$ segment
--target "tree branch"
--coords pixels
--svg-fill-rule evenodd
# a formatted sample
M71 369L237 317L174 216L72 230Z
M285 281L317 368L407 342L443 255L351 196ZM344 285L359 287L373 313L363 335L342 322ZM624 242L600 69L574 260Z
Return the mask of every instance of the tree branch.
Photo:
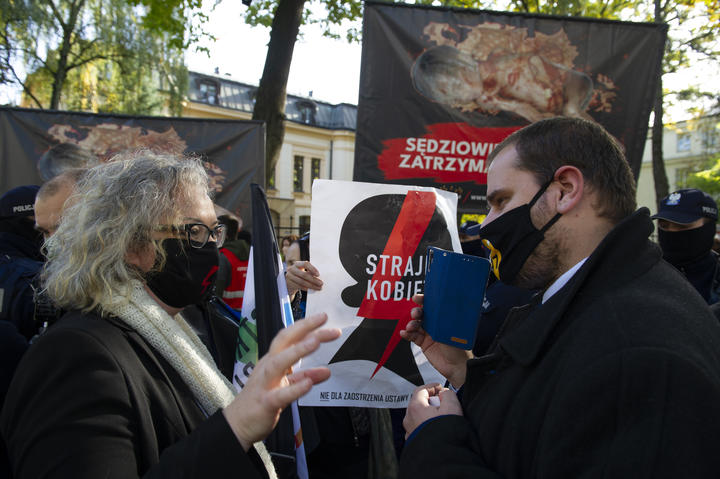
M61 29L65 30L66 28L66 24L60 12L55 4L52 0L47 0L47 2L51 10L53 15L61 26Z
M33 95L31 91L26 85L20 78L15 71L12 65L8 64L8 69L12 74L16 81L22 88L25 93L33 100L40 109L44 109L42 103Z

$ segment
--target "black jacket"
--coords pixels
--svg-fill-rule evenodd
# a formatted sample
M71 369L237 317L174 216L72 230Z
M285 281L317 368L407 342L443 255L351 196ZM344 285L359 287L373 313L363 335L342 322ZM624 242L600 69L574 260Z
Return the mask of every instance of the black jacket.
M646 239L653 230L647 209L642 209L615 227L565 286L542 306L517 308L510 313L490 354L469 361L462 401L465 416L443 416L427 423L405 447L401 463L401 477L416 478L431 470L434 477L580 478L587 477L710 478L720 475L720 326L694 288L671 266L662 260L659 248Z
M133 330L116 319L72 312L65 316L30 348L18 367L0 419L0 429L6 441L16 478L127 478L140 476L169 478L226 477L260 478L266 475L257 453L246 454L219 410L206 419L189 389L171 365Z
M6 231L0 230L0 294L0 320L6 320L14 323L18 331L29 341L38 331L38 326L35 321L34 316L35 311L33 282L43 265L38 249L28 238L6 230L11 229L4 225Z

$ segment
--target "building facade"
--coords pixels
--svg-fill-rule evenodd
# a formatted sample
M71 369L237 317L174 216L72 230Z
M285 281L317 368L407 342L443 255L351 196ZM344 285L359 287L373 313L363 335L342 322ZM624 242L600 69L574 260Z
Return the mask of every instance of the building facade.
M720 150L720 116L714 115L677 123L665 126L663 134L663 155L670 192L685 187L688 175L705 168L711 158L716 157ZM637 186L637 200L638 206L647 206L654 215L657 210L652 164L651 128L645 145L640 173Z
M354 153L357 107L349 104L332 105L312 98L288 95L286 102L286 131L281 153L267 192L269 205L280 237L290 233L301 234L309 230L311 191L313 179L319 178L351 181L353 177ZM663 153L670 191L684 187L688 174L704 168L710 158L720 152L720 116L715 115L665 126L663 140ZM253 97L257 87L214 76L191 72L188 97L183 116L194 117L234 119L251 119L254 104ZM657 211L651 157L650 130L644 151L637 191L637 206L646 206L653 212Z
M279 158L272 176L268 180L267 196L274 224L280 237L290 234L302 234L309 231L312 182L318 178L351 181L353 176L354 149L357 109L356 105L344 104L332 105L312 98L288 95L286 102L286 131ZM183 117L250 120L252 116L256 86L233 81L220 77L191 72L188 93L188 101L184 104Z

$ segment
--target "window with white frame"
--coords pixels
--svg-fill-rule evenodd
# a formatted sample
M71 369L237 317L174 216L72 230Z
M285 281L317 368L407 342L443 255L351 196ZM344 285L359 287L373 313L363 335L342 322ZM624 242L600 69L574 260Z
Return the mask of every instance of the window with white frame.
M207 104L217 105L219 102L219 87L218 83L212 80L206 79L198 80L199 101L209 103Z
M690 133L677 133L677 139L676 152L689 152L691 148L691 137Z
M304 181L304 157L297 155L294 157L293 180L293 188L295 192L304 192L304 187L303 183Z

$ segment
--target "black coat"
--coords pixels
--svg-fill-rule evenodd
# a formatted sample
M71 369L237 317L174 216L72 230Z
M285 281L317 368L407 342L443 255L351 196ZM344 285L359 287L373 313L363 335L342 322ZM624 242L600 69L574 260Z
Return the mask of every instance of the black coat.
M539 308L522 307L511 312L490 354L469 361L462 401L465 417L445 416L426 423L404 449L401 464L401 477L416 479L431 470L434 478L454 477L561 478L593 477L704 478L720 476L720 326L694 288L671 266L662 260L659 248L646 239L653 229L647 209L642 209L615 227L566 285Z
M73 312L65 316L29 349L17 370L0 419L0 428L6 440L16 478L127 478L140 476L169 478L226 477L258 478L267 476L256 452L245 453L219 410L206 419L189 389L171 365L133 330L117 319Z
M12 322L20 333L29 341L38 331L40 324L36 324L33 282L43 266L43 262L38 258L39 252L36 245L24 236L0 229L0 293L0 320L6 320ZM4 224L3 229L10 229ZM7 223L7 220L1 222Z

